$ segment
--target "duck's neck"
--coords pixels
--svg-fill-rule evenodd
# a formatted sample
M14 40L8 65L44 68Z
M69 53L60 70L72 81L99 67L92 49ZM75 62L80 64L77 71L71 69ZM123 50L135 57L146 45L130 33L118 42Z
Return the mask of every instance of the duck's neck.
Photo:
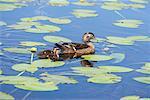
M95 45L94 47L93 43L89 42L85 42L85 44L87 44L91 49L95 49Z

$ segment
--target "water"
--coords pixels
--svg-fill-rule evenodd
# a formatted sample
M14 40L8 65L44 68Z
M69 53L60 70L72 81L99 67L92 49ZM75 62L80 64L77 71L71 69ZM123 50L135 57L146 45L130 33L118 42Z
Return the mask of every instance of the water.
M150 36L150 18L149 20L150 14L149 15L150 7L150 3L143 9L133 10L131 9L119 11L121 14L121 16L117 13L113 11L108 11L100 8L100 6L88 7L83 7L71 5L64 7L54 7L46 5L46 0L41 1L37 3L37 1L30 3L28 7L19 8L13 11L5 12L0 12L0 20L7 22L9 24L13 24L23 17L31 17L39 15L43 15L53 17L68 17L73 21L68 25L56 25L61 27L62 31L49 34L42 34L26 33L22 31L16 31L12 30L4 31L0 33L1 34L0 38L2 43L1 49L7 47L18 47L18 43L21 41L37 41L49 44L48 45L47 48L51 48L51 44L42 40L43 36L48 35L55 35L64 37L69 38L73 41L81 42L81 38L84 33L89 31L94 33L96 37L101 37L103 38L109 36L118 36L122 37L139 35L143 35ZM115 75L121 75L123 79L120 83L107 85L90 83L86 82L87 77L75 76L71 76L80 82L74 85L71 84L67 85L59 85L59 90L55 91L45 92L36 92L32 91L32 92L15 88L11 85L1 85L0 90L4 92L8 93L14 96L16 100L62 100L79 99L84 100L82 99L97 100L119 100L121 97L131 95L137 95L141 97L150 97L150 85L144 84L137 82L132 79L133 77L142 76L148 76L150 75L142 74L134 71L129 73L120 73ZM118 52L126 54L126 58L121 63L114 64L110 61L102 62L98 62L94 64L94 66L103 65L120 65L136 69L140 68L144 63L150 61L150 42L136 42L135 46L119 46L119 48L111 48L111 51ZM9 58L25 59L27 62L30 58L30 55L24 56L20 56L19 54L7 53L4 54L8 57L0 56L1 61L0 65L5 75L16 75L20 73L11 69L11 66L20 62L14 60ZM123 28L111 25L115 20L124 19L123 18L144 20L144 24L139 28L135 29ZM98 17L79 19L76 18L71 15L71 11L76 8L79 8L95 10L97 11L99 15ZM76 66L80 66L80 62L68 63L70 62L66 60L67 64L62 67L55 68L49 69L41 69L33 75L38 77L40 73L47 71L50 73L57 73L67 71L69 71L71 67ZM101 54L100 49L102 45L97 44L96 48L97 54ZM22 75L31 75L30 73L26 72ZM6 27L2 27L1 30L7 29ZM76 59L72 60L76 62ZM38 49L41 50L40 46Z

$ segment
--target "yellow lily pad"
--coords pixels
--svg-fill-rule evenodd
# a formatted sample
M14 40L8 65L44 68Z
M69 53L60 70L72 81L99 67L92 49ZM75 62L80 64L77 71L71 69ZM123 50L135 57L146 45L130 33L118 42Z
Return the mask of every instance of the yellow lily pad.
M113 59L113 57L104 55L96 55L92 54L94 55L83 55L82 58L86 59L84 60L97 61L104 61Z
M77 1L79 2L72 2L72 4L80 6L93 6L97 4L93 3L91 3L86 1L84 2Z
M72 42L70 39L58 36L44 36L43 39L49 42L56 43L63 41L64 42Z
M150 84L150 77L134 77L136 78L132 78L135 80L142 83L149 84Z
M148 3L148 0L128 0L135 3Z
M120 100L140 100L140 96L133 95L131 96L126 96L121 98Z
M119 66L99 66L99 69L105 72L129 72L133 71L133 69L125 67Z
M70 4L71 3L67 0L50 0L49 3L49 5L54 6L66 6Z
M52 82L44 82L46 83L38 82L33 82L35 83L31 82L30 83L26 83L21 85L13 85L17 88L24 89L24 90L37 91L51 91L58 90L58 87Z
M150 37L147 36L131 36L126 38L129 40L134 41L136 41L144 40Z
M42 67L44 68L53 67L57 67L62 66L66 63L62 61L56 61L54 62L49 59L43 59L41 60L34 60L36 61L32 62L32 65L37 67L42 68Z
M132 8L138 9L141 8L145 8L145 5L141 4L129 4L129 7Z
M112 84L121 82L121 77L118 76L113 74L100 74L102 75L98 75L90 78L89 77L87 81L89 82L101 84Z
M142 23L143 25L143 21L139 20L125 19L127 20L118 20L114 23L112 24L120 27L134 28L138 28Z
M39 42L27 41L22 41L22 43L21 41L19 45L24 46L46 46L46 44Z
M72 13L75 17L80 18L91 17L95 17L99 15L95 12L97 11L91 10L79 9L75 9L75 11L74 9Z
M27 54L31 54L31 51L30 53L29 48L3 48L4 51L15 53Z
M150 63L145 63L145 65L140 68L142 69L138 69L135 71L145 74L150 74Z
M49 18L48 20L53 23L60 24L67 24L71 23L71 20L70 19L62 18Z
M79 82L74 79L66 76L56 75L54 75L46 73L43 73L39 75L43 77L41 77L39 78L47 82L54 82L56 84L75 84Z
M2 92L0 92L0 99L3 100L15 100L15 99L12 95Z
M21 63L23 64L16 64L12 66L12 69L18 71L22 71L20 72L25 71L33 73L37 71L39 69L37 67L32 65L33 64L27 64Z

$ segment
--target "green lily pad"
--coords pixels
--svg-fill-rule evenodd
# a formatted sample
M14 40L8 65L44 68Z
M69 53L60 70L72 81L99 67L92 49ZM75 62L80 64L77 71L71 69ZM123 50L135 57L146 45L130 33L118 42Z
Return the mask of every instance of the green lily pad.
M140 96L132 95L134 96L126 96L121 98L120 100L140 100Z
M21 63L23 64L16 64L12 66L12 69L18 71L27 71L33 73L37 71L39 69L37 67L32 65L33 64L25 64Z
M12 95L2 92L0 92L0 99L3 100L15 100L15 99Z
M66 77L68 76L54 75L46 73L43 73L39 75L43 77L41 77L39 78L47 82L54 82L56 84L74 84L79 83L77 81L72 78Z
M129 4L129 7L132 8L138 9L145 8L145 5L143 4L138 4L134 3L136 4Z
M49 18L49 21L57 24L67 24L71 23L71 20L70 19L62 18Z
M3 21L0 21L0 26L4 26L8 24L7 23Z
M51 91L58 90L58 87L52 82L44 82L46 83L38 82L33 82L35 83L31 82L30 83L26 83L22 85L13 85L17 88L24 89L24 90L37 91Z
M128 4L118 1L116 1L106 2L108 1L104 2L101 6L102 9L109 10L120 10L129 8Z
M108 37L107 38L107 42L113 43L113 44L126 45L133 45L134 43L134 41L131 41L129 38L129 40L125 38L121 37L118 37L110 36Z
M0 56L5 54L0 50Z
M32 2L34 0L0 0L0 2L4 2L13 3L26 2Z
M97 61L104 61L113 59L113 57L104 55L98 55L92 54L94 55L83 55L82 58L86 59L84 60Z
M70 39L58 36L44 36L43 39L49 42L56 43L63 41L64 42L72 42Z
M72 13L75 17L80 18L91 17L95 17L99 15L95 12L97 11L91 10L79 9L75 9L75 11L74 9Z
M31 54L31 51L30 53L29 48L3 48L4 51L15 53L27 54Z
M34 77L24 76L2 76L1 74L0 79L0 83L5 84L12 84L13 85L20 84L31 83L29 82L33 83L31 82L36 82L40 80Z
M115 61L112 63L118 63L122 62L125 58L125 54L121 53L111 53L113 54L109 55L113 57Z
M149 38L148 36L131 36L126 38L129 40L134 41L138 41L143 40Z
M135 3L148 3L148 0L128 0Z
M145 74L150 74L150 63L145 63L145 65L140 68L142 69L138 69L135 71Z
M143 21L139 20L125 19L127 20L118 20L114 23L112 24L114 25L122 27L133 28L138 28L142 23L143 25Z
M149 84L150 84L150 77L134 77L136 78L132 78L135 80L142 83Z
M113 74L100 74L102 75L98 75L90 78L89 77L87 81L89 82L101 84L110 84L117 83L121 82L121 77L118 76Z
M133 71L133 69L125 67L119 66L99 66L99 69L105 72L129 72Z
M35 17L30 17L22 18L19 20L26 22L30 22L42 20L49 20L49 17L45 16L33 16Z
M44 68L53 67L57 67L62 66L66 63L62 61L56 61L54 62L49 59L43 59L41 60L34 60L36 61L32 62L32 65L37 67L42 68L42 67Z
M38 33L46 33L57 32L61 30L62 29L58 27L53 25L36 25L35 28L29 28L24 30L25 32Z
M70 4L68 0L58 0L60 1L56 0L50 0L49 3L49 5L54 6L66 6Z
M0 74L2 74L3 73L1 69L0 70Z
M80 74L78 75L83 75L88 77L92 77L98 75L105 74L107 73L103 71L98 68L84 67L74 67L70 69L74 70L72 71L74 72Z
M97 5L95 3L85 2L87 1L83 2L77 1L79 2L72 2L72 4L82 6L92 6Z
M21 41L19 45L24 46L46 46L46 44L39 42L27 41L22 41L22 43Z
M101 42L103 42L107 39L99 38L94 38L96 39L91 39L90 41L98 43Z

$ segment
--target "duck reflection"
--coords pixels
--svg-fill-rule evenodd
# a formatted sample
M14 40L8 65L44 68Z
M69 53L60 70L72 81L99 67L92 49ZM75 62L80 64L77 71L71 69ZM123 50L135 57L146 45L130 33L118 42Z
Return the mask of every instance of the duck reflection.
M86 67L93 67L93 63L87 60L83 60L81 61L80 62L81 66Z

